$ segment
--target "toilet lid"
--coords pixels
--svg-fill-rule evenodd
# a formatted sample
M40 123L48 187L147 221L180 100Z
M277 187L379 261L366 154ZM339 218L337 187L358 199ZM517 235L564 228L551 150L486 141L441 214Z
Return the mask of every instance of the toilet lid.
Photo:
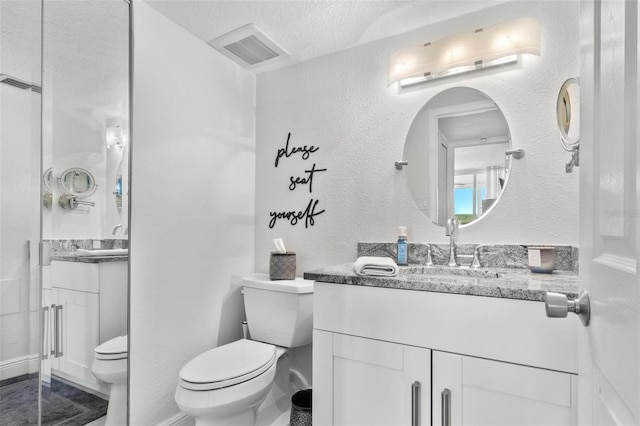
M181 370L179 375L182 388L194 390L211 390L234 385L255 378L269 369L274 363L276 359L276 350L274 345L244 339L215 348L199 355L187 363Z
M100 345L94 349L95 353L95 357L98 359L109 360L123 359L127 358L128 354L128 336L126 335L124 336L119 336L110 340Z

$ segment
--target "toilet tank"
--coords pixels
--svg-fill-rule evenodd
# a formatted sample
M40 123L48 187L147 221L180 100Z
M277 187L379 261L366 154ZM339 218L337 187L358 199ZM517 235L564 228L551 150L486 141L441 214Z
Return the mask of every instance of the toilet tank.
M244 292L244 302L249 331L251 339L284 347L294 347L301 346L311 343L312 339L313 319L313 281L300 278L293 280L281 280L271 281L268 274L254 274L243 279Z

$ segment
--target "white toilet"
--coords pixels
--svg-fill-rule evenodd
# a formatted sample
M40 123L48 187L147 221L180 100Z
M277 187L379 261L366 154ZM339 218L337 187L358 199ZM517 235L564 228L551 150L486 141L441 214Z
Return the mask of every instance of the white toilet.
M181 369L175 399L179 408L185 413L195 417L196 426L213 425L233 426L237 425L248 426L256 424L256 410L268 395L274 381L278 359L287 352L287 348L302 346L312 342L313 281L303 279L271 281L267 274L253 274L243 280L244 303L251 340L243 339L210 350L195 357Z
M118 426L126 424L127 420L127 369L128 347L128 336L119 336L108 341L100 345L94 349L94 358L91 369L96 378L106 383L110 383L110 394L106 418L105 426Z

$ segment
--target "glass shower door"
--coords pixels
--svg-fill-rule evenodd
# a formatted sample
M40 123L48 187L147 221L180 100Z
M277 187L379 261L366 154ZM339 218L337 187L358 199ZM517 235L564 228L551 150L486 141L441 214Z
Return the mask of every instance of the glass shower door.
M38 264L38 243L40 239L41 174L40 127L41 95L41 32L41 4L39 0L0 1L0 375L0 425L38 424L38 374L40 362L40 270Z

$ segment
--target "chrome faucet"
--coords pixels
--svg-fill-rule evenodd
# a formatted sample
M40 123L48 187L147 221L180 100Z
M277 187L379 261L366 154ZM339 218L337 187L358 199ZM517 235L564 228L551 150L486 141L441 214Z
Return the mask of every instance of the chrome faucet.
M112 231L112 235L115 235L118 229L123 227L121 226L123 225L119 224L115 226Z
M454 237L455 232L458 228L459 224L459 221L454 215L447 220L446 231L446 236L450 236L450 257L447 266L452 267L457 267L458 265L456 259L456 247Z

